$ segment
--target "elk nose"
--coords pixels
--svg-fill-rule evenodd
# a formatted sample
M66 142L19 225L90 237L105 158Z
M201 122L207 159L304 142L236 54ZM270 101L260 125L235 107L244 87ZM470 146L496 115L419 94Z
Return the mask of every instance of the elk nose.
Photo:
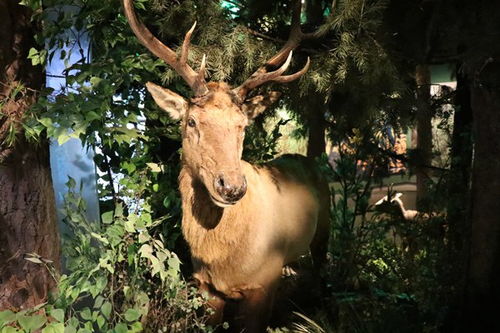
M241 176L238 186L232 182L227 181L227 180L223 175L219 175L215 180L215 188L217 192L225 201L233 203L241 199L245 195L247 188L247 184L245 176Z

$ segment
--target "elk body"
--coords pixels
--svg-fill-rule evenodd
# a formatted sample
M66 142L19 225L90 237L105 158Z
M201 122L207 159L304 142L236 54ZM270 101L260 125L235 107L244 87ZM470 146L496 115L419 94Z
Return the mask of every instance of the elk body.
M194 26L186 35L180 56L156 39L136 17L131 0L123 0L124 9L132 29L141 43L175 69L193 90L195 96L189 100L153 83L146 84L156 103L170 114L172 118L181 120L182 134L182 168L179 179L183 213L182 229L191 251L195 277L201 289L211 294L210 304L214 311L211 320L212 325L228 319L232 331L259 332L264 331L273 301L274 294L283 266L311 250L315 265L319 267L325 258L329 225L329 189L313 162L302 156L286 155L263 166L255 166L241 160L245 128L248 122L278 98L277 93L247 98L248 91L266 82L287 82L297 79L307 71L309 60L303 70L290 75L283 75L291 60L291 52L301 40L310 36L299 31L300 1L296 1L290 38L281 51L240 86L234 89L224 82L205 83L205 57L199 71L195 72L186 62L189 43ZM268 72L266 68L280 66L277 70Z
M446 242L447 226L444 222L444 215L438 212L427 213L423 213L416 210L406 209L401 198L403 194L398 192L394 194L390 193L382 198L373 205L378 212L389 214L397 219L394 225L394 236L399 238L403 249L411 255L415 255L420 247L418 245L421 234L416 231L419 229L414 227L425 227L425 234L436 238Z
M409 210L405 209L403 201L400 199L403 194L401 193L396 193L389 201L389 195L387 195L382 198L373 205L382 212L393 213L400 216L403 219L407 221L416 220L419 214L419 212L415 210Z

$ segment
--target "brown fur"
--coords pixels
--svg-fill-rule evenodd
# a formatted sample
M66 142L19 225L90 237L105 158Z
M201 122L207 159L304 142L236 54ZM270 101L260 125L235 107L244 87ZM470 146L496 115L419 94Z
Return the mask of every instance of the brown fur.
M327 184L321 177L314 163L301 155L285 156L263 166L255 166L241 160L245 127L250 119L264 110L276 97L257 96L248 101L240 102L227 84L210 82L208 95L188 101L166 89L149 83L148 88L158 104L175 117L182 119L183 166L179 179L183 212L182 230L191 250L195 279L199 282L200 288L212 296L210 304L214 310L210 323L215 324L227 319L235 332L263 332L272 306L275 289L279 280L283 266L311 250L315 265L319 267L325 259L329 225L329 193ZM224 184L247 189L243 197L230 201L221 193L219 179L224 178Z
M249 333L263 331L266 320L266 315L270 313L274 291L284 265L307 253L310 243L315 239L311 249L315 257L315 263L320 264L324 261L328 236L328 188L324 182L320 182L316 173L309 168L309 162L298 156L286 156L268 165L257 169L241 160L242 168L248 180L248 192L236 205L226 208L220 208L212 203L206 189L194 179L185 168L181 172L180 179L183 207L183 234L190 245L194 267L194 277L199 281L202 288L217 296L212 305L216 311L217 320L222 319L225 303L229 300L236 300L236 309L231 312L243 314L243 321L225 317L233 323L237 328L245 327ZM292 210L293 216L286 216ZM316 228L319 222L321 230ZM281 219L286 219L287 225Z
M201 62L199 71L195 72L187 63L189 44L195 25L186 33L180 55L158 40L136 16L132 0L123 0L124 12L134 33L142 44L176 70L193 90L196 97L189 101L169 90L150 82L145 84L157 104L169 113L172 118L182 120L183 166L180 177L183 212L183 233L191 248L195 278L200 282L200 289L208 292L213 296L211 304L215 311L211 322L218 323L225 318L230 318L232 331L259 332L264 330L267 317L271 309L275 290L283 265L306 253L313 238L316 245L310 245L317 266L324 260L328 235L329 196L327 184L320 179L316 170L305 158L293 157L282 158L259 169L241 160L244 134L249 119L255 118L279 97L279 93L272 92L264 96L255 96L245 100L251 90L269 81L284 83L298 79L306 72L310 64L309 59L303 69L293 74L282 75L290 64L293 50L305 37L300 28L301 1L295 1L293 6L292 27L289 39L281 50L238 88L233 89L223 82L205 82L205 56ZM281 66L274 71L269 72L266 67Z

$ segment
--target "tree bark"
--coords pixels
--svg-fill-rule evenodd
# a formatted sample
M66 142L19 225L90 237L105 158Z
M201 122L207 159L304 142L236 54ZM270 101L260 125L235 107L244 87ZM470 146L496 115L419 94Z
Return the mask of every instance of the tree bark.
M328 105L324 103L324 95L314 92L310 92L308 95L307 101L304 106L304 112L307 118L309 129L307 149L307 156L311 158L315 158L326 152L325 132L326 126L324 115ZM318 27L324 20L323 13L322 1L316 0L309 0L305 2L305 12L308 26Z
M320 94L314 93L308 94L308 100L305 107L304 113L306 114L309 130L308 134L307 153L307 157L315 158L326 152L325 132L326 124L324 117L325 110L328 105L323 102L323 98Z
M432 121L431 98L430 89L431 79L429 67L426 65L416 65L417 103L417 113L416 117L417 123L417 154L418 158L416 171L417 185L417 206L419 210L425 210L423 203L427 195L430 178L430 170L422 166L430 166L432 162Z
M455 102L455 108L451 149L451 176L449 192L450 204L448 208L448 215L451 228L457 227L460 231L456 234L456 238L455 242L462 242L464 236L465 220L468 220L470 185L471 179L472 157L473 146L472 137L472 121L471 95L469 79L457 68L457 84ZM456 244L453 246L462 248L462 245Z
M470 219L471 178L473 143L472 138L472 117L470 81L458 65L456 70L457 84L455 99L455 107L451 148L451 164L448 179L449 186L448 191L447 215L448 227L448 240L447 249L441 271L441 284L453 287L450 302L450 313L445 323L446 331L453 332L455 326L463 316L461 311L464 292L467 262L469 253Z
M29 49L35 45L33 37L37 29L31 22L31 11L26 7L18 5L18 0L5 0L0 2L0 100L1 104L0 123L0 309L11 309L18 310L33 306L46 301L49 292L54 286L56 282L46 266L53 266L57 271L60 266L60 245L56 221L54 194L52 186L48 154L48 141L41 138L38 144L27 142L22 131L22 122L26 116L30 106L36 99L36 94L44 85L42 66L33 67L27 57ZM38 264L24 259L26 253L34 253L54 263ZM23 85L20 93L13 97L13 91ZM15 140L9 139L8 133L16 132Z
M474 82L471 92L471 102L474 121L473 126L474 144L474 157L472 173L472 193L471 197L472 211L471 239L465 295L464 309L463 313L467 314L465 323L461 328L461 332L500 332L499 314L500 294L500 207L499 202L500 192L500 62L491 58L478 65L472 75Z

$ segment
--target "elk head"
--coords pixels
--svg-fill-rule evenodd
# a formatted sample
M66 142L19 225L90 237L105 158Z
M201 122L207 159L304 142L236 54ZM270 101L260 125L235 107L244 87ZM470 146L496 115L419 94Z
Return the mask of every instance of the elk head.
M157 104L173 118L181 120L182 133L183 163L193 178L202 182L206 188L212 200L217 206L226 207L234 204L246 194L247 184L241 169L241 161L244 133L249 120L261 113L280 96L276 91L264 96L260 95L247 99L247 94L253 89L267 82L290 82L302 76L309 68L309 59L302 70L290 75L283 75L289 66L292 58L292 51L306 35L301 32L299 23L300 15L300 1L296 1L289 40L280 51L241 85L234 89L224 82L205 82L205 69L206 59L204 55L199 71L194 71L187 63L190 39L197 23L186 33L179 58L175 52L157 39L137 17L133 8L133 0L123 0L124 12L134 33L143 45L177 71L194 92L194 98L187 99L167 89L150 82L145 85ZM273 71L266 69L280 66Z

